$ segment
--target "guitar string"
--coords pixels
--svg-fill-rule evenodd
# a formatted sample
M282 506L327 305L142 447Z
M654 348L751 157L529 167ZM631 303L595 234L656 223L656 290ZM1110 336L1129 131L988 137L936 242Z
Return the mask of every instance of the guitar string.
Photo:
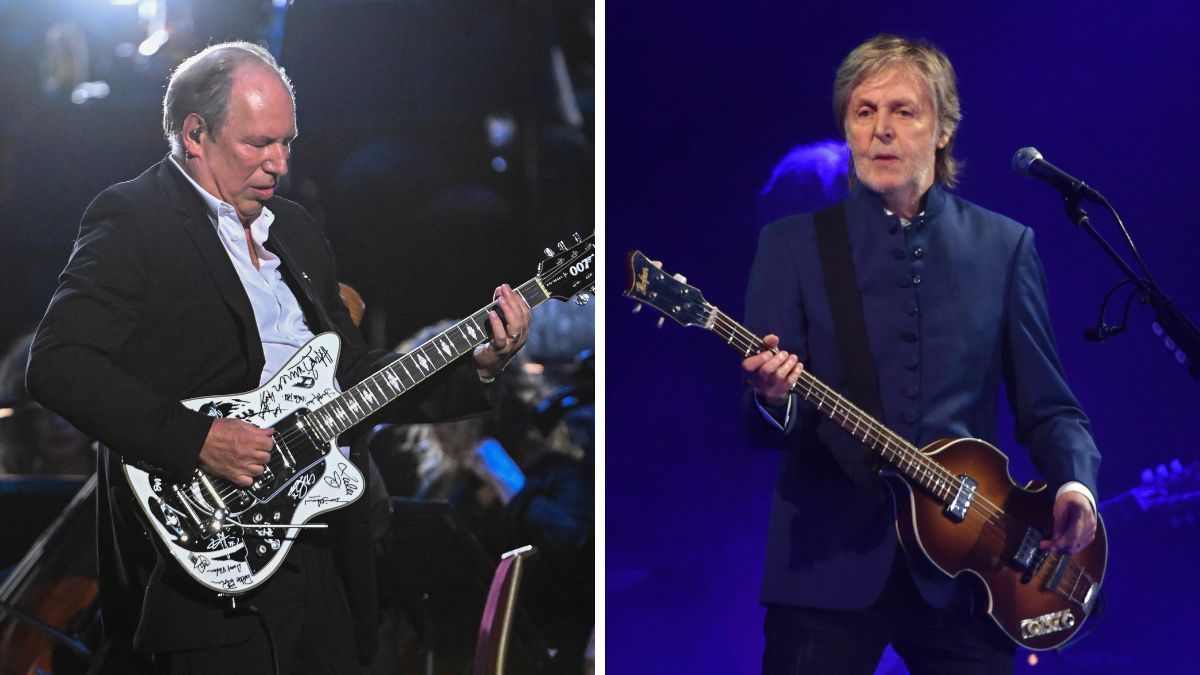
M849 421L853 413L856 429L860 422L865 422L868 432L864 434L864 440L870 441L870 431L874 429L879 441L887 443L889 439L894 446L893 453L907 455L909 466L920 463L931 478L937 471L938 481L946 483L946 496L942 497L937 491L915 479L918 484L942 499L950 497L949 488L956 485L961 488L963 482L934 461L848 400L838 394L806 370L800 374L808 380L802 384L808 387L808 394L815 392L822 394L821 403L828 403L826 392L832 395L834 402L829 418L835 422L839 407L845 409L844 420ZM1007 529L1001 525L1001 519L1007 523L1016 524L1012 518L980 493L976 492L973 503L981 506L977 509L969 509L967 517L980 516L985 519L979 530L980 535L988 534L1002 541L1007 540ZM705 317L706 325L716 325L719 320L730 332L729 344L734 345L734 338L740 338L739 352L746 354L756 348L760 351L767 347L760 339L719 310L710 306L710 317ZM1064 572L1073 572L1077 579L1083 576L1091 577L1082 563L1070 557L1066 562L1067 568ZM1052 570L1062 555L1053 551L1048 553L1043 564L1043 569ZM820 411L822 407L803 392L797 392ZM1059 581L1054 590L1072 600L1070 593L1062 593Z
M331 406L336 403L341 407L347 418L355 420L350 426L365 419L366 415L361 416L346 401L354 397L363 398L359 387L369 382L373 384L378 391L384 392L382 386L385 378L379 379L383 370L366 377L363 381L341 393L333 399L309 414L325 411L326 417L315 421L332 429L337 428L329 422L336 419L336 413L331 412ZM454 330L469 322L477 329L481 329L479 322L483 320L479 315L485 314L498 304L494 301L480 310L422 344L401 358L402 360L419 351L432 362L432 359L425 350L429 346L445 336L452 334ZM223 478L211 475L210 480L218 481L221 485L218 494L223 501L228 500L247 490ZM275 439L277 445L281 442L285 446L305 436L306 432L300 428L294 427L285 431ZM278 453L274 452L266 464L276 471L287 465ZM524 299L536 287L532 280L517 288ZM392 401L425 379L423 376L420 381L415 381L397 393L389 383L388 388L393 391ZM321 445L332 440L323 432L318 431L317 436ZM436 368L439 370L447 364L448 360ZM399 360L388 367L390 368L399 364ZM452 335L449 339L453 342L455 338ZM434 350L440 355L441 351Z
M559 263L547 271L541 272L535 277L520 285L517 290L525 301L532 307L537 306L530 301L529 294L538 289L537 279L546 278L561 274L579 261L579 256L577 255ZM387 367L390 368L417 351L423 351L426 347L440 338L450 333L456 328L469 321L472 321L475 328L486 334L483 327L473 321L477 315L484 314L484 315L492 309L498 306L498 300L494 300L490 303L445 331L427 341L396 361ZM228 500L240 492L245 492L249 490L236 485L226 479L213 475L209 475L210 479L225 485L224 489L218 489L217 492L222 501ZM323 410L335 403L339 403L345 398L347 393L354 392L361 385L373 380L382 373L386 368L369 376L360 382L311 413L310 414ZM304 437L305 433L302 429L293 428L284 433L280 438L284 440L285 445L296 440ZM286 465L280 455L278 463L276 461L277 453L272 452L272 456L268 461L267 465L277 470L280 464ZM410 385L394 395L391 400L394 400L428 377L428 375ZM322 444L333 441L333 437L326 439L322 434L318 434ZM593 235L589 235L589 237L577 244L585 249L584 243L592 240ZM547 292L545 297L540 299L537 304L542 304L540 303L552 296ZM381 382L374 382L376 389L382 392ZM449 359L434 371L439 370L450 362ZM360 422L368 415L364 415L363 417L355 421L354 424ZM350 416L351 411L348 411L346 416ZM424 355L429 358L427 354ZM451 340L453 344L453 338Z
M333 437L326 437L327 433L318 428L323 425L331 429L336 429L336 413L331 411L334 404L341 406L348 419L355 419L354 424L359 422L367 416L356 419L359 415L346 402L349 396L358 395L357 389L360 385L371 382L379 392L385 391L382 387L387 378L381 374L386 370L399 365L401 360L410 359L418 351L430 358L424 350L440 338L450 333L463 324L471 321L477 330L482 328L478 322L483 320L477 315L484 314L497 305L495 301L414 349L386 368L371 375L330 401L309 413L306 417L312 418L313 414L320 414L324 417L315 418L314 433L319 442L318 447L332 441ZM286 430L274 440L277 446L281 443L285 447L305 437L306 433L302 428L293 427ZM224 489L217 490L222 500L229 500L239 493L248 491L249 487L243 488L226 479L213 476L224 485ZM279 452L273 451L267 465L275 471L287 466ZM425 380L429 376L425 376L397 392L391 383L386 386L393 392L392 401ZM449 362L448 360L436 368L440 370ZM523 291L528 282L518 289ZM414 369L421 371L414 364Z

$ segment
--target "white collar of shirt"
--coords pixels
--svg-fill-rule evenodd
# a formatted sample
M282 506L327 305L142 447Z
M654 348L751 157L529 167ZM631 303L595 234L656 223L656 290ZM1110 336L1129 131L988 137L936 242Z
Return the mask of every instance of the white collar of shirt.
M220 227L223 218L236 222L240 224L240 219L234 207L214 196L197 183L178 162L174 155L168 155L169 160L183 176L194 188L205 204L210 220L216 227ZM267 239L270 226L274 219L273 213L264 205L260 216L250 224L251 237L260 249Z
M902 227L906 228L910 227L912 221L903 217L904 216L899 216L900 224L901 222ZM891 216L898 215L886 208L884 208L884 211L887 216ZM921 210L921 212L916 215L923 216L925 212Z

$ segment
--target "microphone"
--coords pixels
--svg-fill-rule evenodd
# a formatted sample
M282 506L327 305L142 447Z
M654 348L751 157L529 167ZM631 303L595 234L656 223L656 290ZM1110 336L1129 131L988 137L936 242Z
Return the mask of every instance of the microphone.
M1025 147L1018 150L1012 158L1012 168L1019 174L1034 178L1048 183L1057 189L1064 197L1069 199L1077 195L1101 204L1105 203L1103 197L1085 183L1068 174L1045 160L1037 149L1032 147Z

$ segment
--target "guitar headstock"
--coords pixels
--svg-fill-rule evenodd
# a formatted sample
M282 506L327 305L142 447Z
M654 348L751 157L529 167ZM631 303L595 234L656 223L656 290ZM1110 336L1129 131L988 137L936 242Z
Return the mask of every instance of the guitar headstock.
M564 301L578 295L576 302L581 305L586 304L590 298L589 293L594 292L595 276L595 253L594 234L582 238L575 234L576 244L568 249L562 241L558 243L558 251L547 248L545 252L549 256L538 265L538 279L549 297Z
M708 322L712 320L712 306L704 298L698 289L670 276L655 265L640 251L632 251L628 256L628 285L624 293L628 297L654 308L683 325L707 327Z

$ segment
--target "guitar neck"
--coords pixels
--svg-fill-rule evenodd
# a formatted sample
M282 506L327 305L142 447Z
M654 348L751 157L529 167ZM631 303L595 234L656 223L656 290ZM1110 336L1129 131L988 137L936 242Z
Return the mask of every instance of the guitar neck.
M804 368L792 390L821 413L860 441L880 458L894 467L907 478L931 492L939 492L939 482L944 480L945 470L926 456L914 445L894 432ZM720 336L745 357L764 351L778 351L764 344L762 339L713 306L704 327Z
M307 418L310 426L320 434L323 442L328 442L425 380L454 361L490 339L489 312L497 307L497 302L492 302L414 349L310 413ZM533 308L551 297L537 276L514 289Z

